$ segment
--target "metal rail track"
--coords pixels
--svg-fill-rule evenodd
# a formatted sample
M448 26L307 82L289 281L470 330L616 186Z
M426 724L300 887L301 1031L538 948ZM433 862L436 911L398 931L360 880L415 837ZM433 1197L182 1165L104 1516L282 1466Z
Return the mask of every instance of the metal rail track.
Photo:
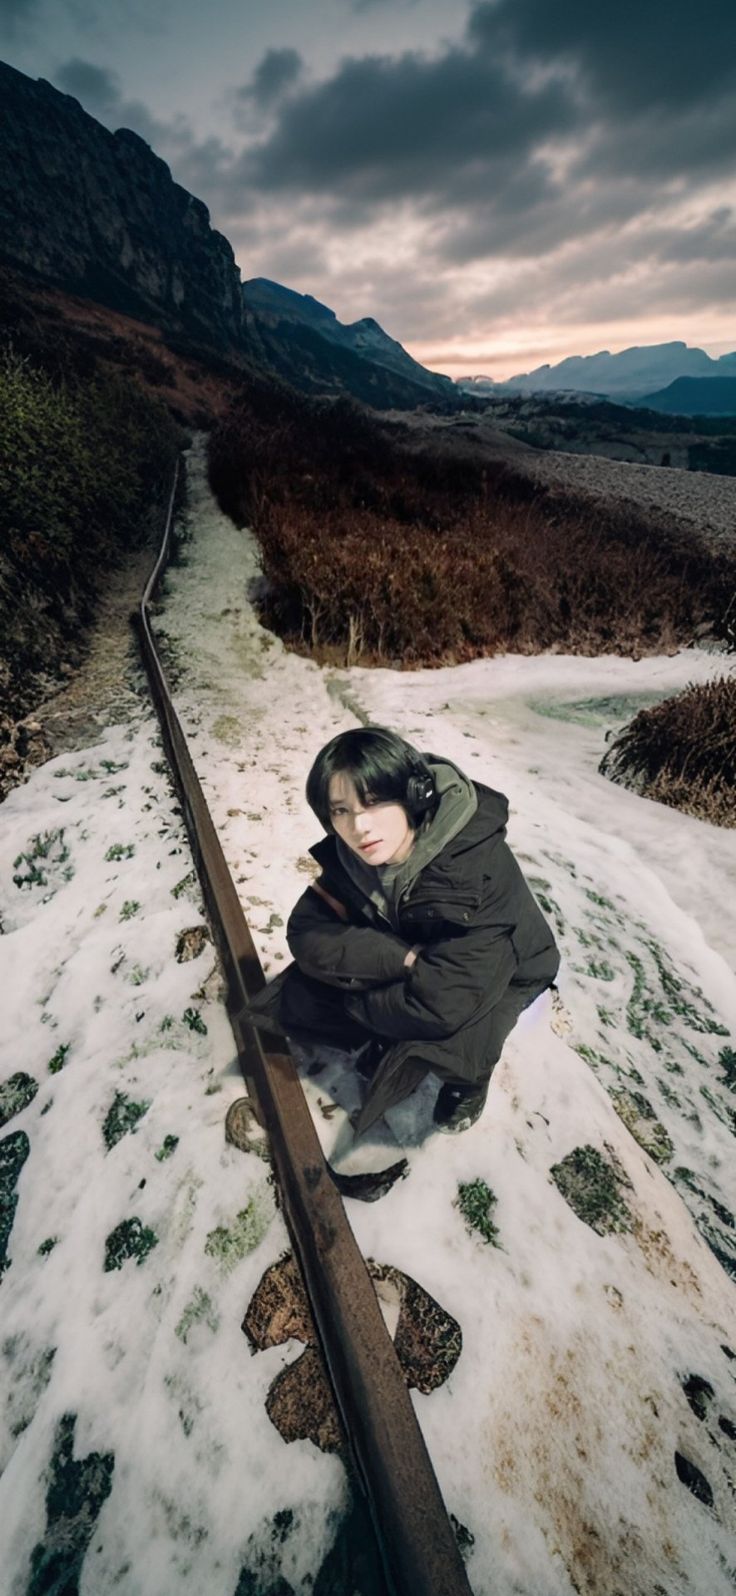
M257 1030L249 1021L248 1000L265 986L265 977L187 746L149 624L148 607L167 564L179 468L177 464L160 551L134 619L153 698L227 984L227 1004L243 1076L258 1117L267 1134L284 1216L308 1295L323 1354L357 1478L365 1494L390 1596L472 1596L455 1537L376 1294L318 1139L294 1063L280 1036Z

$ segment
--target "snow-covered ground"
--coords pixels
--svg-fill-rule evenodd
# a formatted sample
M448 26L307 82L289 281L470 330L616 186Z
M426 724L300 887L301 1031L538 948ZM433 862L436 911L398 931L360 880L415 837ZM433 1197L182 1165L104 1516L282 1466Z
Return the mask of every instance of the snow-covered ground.
M564 1012L554 1016L547 996L523 1017L495 1074L485 1115L456 1139L432 1135L429 1083L353 1153L344 1116L359 1101L354 1076L338 1059L304 1083L325 1149L351 1166L409 1155L410 1175L375 1205L348 1204L363 1254L408 1273L462 1324L463 1351L445 1386L414 1399L448 1508L467 1529L469 1579L476 1596L727 1596L736 1566L736 1346L733 1286L713 1249L734 1269L733 1049L736 1030L736 837L636 797L596 774L606 735L642 703L724 669L722 659L694 651L669 659L500 658L440 671L325 670L290 653L260 626L247 594L258 573L256 544L217 511L206 484L200 441L192 451L184 562L169 572L161 617L183 723L267 972L274 976L286 961L285 920L310 871L307 850L319 830L302 797L306 770L323 741L358 718L384 723L511 796L510 840L560 937ZM18 1195L2 1282L0 1512L3 1579L9 1596L37 1596L61 1544L78 1548L80 1596L267 1596L280 1576L299 1595L312 1589L346 1503L342 1465L306 1440L285 1445L263 1408L273 1376L302 1351L295 1342L251 1355L239 1324L263 1273L289 1246L263 1161L224 1142L225 1109L242 1091L185 841L143 696L139 712L93 747L50 761L0 810L0 954L4 1013L0 1105L16 1080L0 1147L5 1213ZM458 1188L475 1181L491 1189L495 1246L467 1224Z

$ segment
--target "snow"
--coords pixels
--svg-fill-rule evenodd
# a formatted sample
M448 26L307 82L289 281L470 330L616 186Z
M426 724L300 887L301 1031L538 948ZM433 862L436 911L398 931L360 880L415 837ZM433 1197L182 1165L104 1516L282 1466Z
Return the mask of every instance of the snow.
M305 883L318 827L303 798L305 773L322 743L358 718L386 724L511 796L510 841L560 932L562 1015L546 995L523 1016L494 1075L486 1113L458 1138L431 1134L431 1081L354 1149L345 1113L359 1102L358 1084L340 1054L303 1082L325 1150L346 1169L410 1157L410 1174L376 1204L348 1203L362 1253L407 1272L462 1323L463 1353L444 1387L413 1399L449 1509L475 1536L467 1570L475 1596L640 1596L726 1596L736 1555L736 1445L718 1418L736 1424L733 1286L705 1239L734 1252L724 1214L735 1209L732 1108L717 1057L736 1033L736 836L637 797L597 775L606 734L646 701L722 672L724 660L693 649L667 659L497 658L452 669L408 672L325 669L290 653L262 627L249 600L260 580L256 542L219 513L208 492L200 439L192 450L183 560L169 571L158 629L165 634L183 725L264 965L272 977L288 960L284 923ZM40 1083L36 1096L0 1133L28 1132L31 1151L21 1172L3 1293L1 1363L7 1417L0 1435L0 1515L7 1596L25 1593L32 1549L44 1536L48 1465L60 1416L76 1413L75 1456L114 1453L112 1488L98 1515L80 1579L80 1596L234 1595L240 1569L270 1553L273 1514L294 1511L276 1572L305 1593L330 1544L346 1497L342 1465L304 1440L285 1445L263 1408L271 1379L302 1350L296 1343L251 1355L239 1324L262 1274L289 1246L263 1161L224 1142L224 1112L242 1090L209 942L190 963L174 957L180 933L204 922L197 887L187 880L192 864L143 693L138 714L92 747L51 761L5 801L0 818L0 952L6 1021L0 1082L23 1070ZM584 1145L616 1162L631 1229L600 1235L574 1213L549 1171ZM104 1272L105 1238L134 1215L158 1237L147 1257ZM480 1177L494 1192L498 1247L465 1226L457 1186ZM252 1248L232 1267L207 1240L252 1203ZM117 1091L151 1106L109 1151L101 1129ZM63 828L36 885L15 885L32 838ZM644 1136L659 1122L673 1155L660 1167L629 1132L614 1103ZM708 1478L713 1505L698 1500L677 1477L675 1451ZM705 1419L693 1412L682 1386L694 1374L712 1386ZM650 1101L654 1118L637 1116L633 1093ZM167 1135L180 1138L170 1156L158 1159ZM200 1015L206 1036L184 1021L186 1011ZM48 1062L68 1044L59 1070Z

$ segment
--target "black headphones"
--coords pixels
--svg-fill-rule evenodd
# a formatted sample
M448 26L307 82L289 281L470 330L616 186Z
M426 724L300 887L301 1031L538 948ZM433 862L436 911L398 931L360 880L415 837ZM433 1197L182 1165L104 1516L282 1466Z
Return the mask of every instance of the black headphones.
M436 790L433 776L418 770L408 778L406 793L406 806L410 814L410 818L415 822L419 821L434 804L436 799Z

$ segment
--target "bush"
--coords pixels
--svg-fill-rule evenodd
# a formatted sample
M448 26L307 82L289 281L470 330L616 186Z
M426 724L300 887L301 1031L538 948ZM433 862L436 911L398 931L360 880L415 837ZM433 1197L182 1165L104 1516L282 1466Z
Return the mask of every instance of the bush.
M169 484L181 437L165 408L147 397L133 380L101 370L63 380L7 349L0 357L0 435L4 441L0 470L0 684L7 712L20 713L34 701L34 674L53 669L65 652L79 641L80 630L92 618L95 597L110 564L149 535L151 516Z
M736 676L726 676L702 685L690 685L682 693L651 708L642 710L611 744L599 767L602 773L648 797L725 827L736 827Z
M726 595L736 587L736 562L700 551L691 538L663 532L619 509L595 509L540 489L502 463L410 450L411 433L378 422L348 401L315 402L265 382L252 387L211 435L210 479L223 507L238 523L251 523L260 541L265 578L263 618L289 642L313 651L338 650L349 664L359 659L414 664L451 663L499 651L532 652L553 649L590 654L663 650L690 639L698 624L725 624Z

